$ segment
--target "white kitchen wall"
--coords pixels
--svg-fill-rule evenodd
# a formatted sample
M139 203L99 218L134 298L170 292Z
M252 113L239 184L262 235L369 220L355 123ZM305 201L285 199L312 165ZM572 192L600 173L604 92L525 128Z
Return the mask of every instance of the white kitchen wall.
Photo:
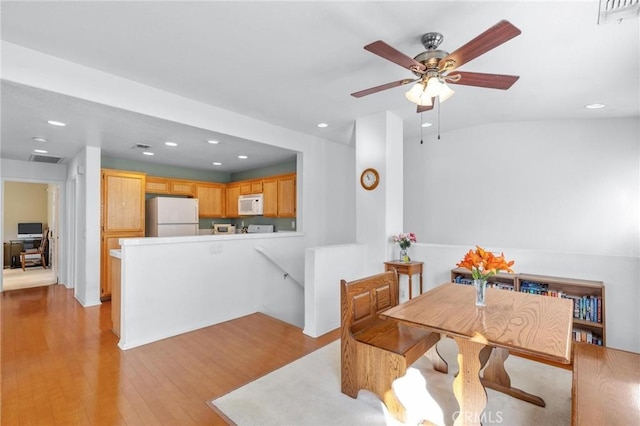
M516 261L516 271L604 281L606 288L608 345L638 352L640 348L640 312L637 308L640 297L639 263L640 207L640 143L638 118L611 120L600 119L552 122L499 123L443 133L440 141L427 137L424 144L405 143L405 229L417 233L419 244L427 244L430 250L420 251L412 246L413 258L426 261L428 287L449 279L448 272L469 248L477 244L505 252L507 257Z

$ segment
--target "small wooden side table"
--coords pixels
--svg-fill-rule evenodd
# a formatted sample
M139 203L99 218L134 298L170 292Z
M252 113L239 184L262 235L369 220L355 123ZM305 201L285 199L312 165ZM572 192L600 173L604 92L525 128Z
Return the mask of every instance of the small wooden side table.
M403 274L408 275L409 287L409 299L412 299L412 276L415 274L419 274L420 278L420 295L423 291L423 262L415 261L408 262L392 261L385 262L385 272L391 270L389 269L395 268L398 274Z

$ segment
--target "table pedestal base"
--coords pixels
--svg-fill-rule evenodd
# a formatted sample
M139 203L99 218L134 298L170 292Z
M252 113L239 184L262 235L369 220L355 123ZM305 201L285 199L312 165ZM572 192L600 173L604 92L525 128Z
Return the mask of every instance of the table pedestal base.
M495 347L491 353L486 367L483 372L483 376L481 380L482 384L486 387L539 406L543 407L547 406L542 398L519 389L511 387L510 378L504 367L504 361L509 357L509 350Z
M487 395L479 376L479 372L487 358L491 347L465 338L453 337L458 347L458 354L457 358L459 367L459 371L453 383L453 391L459 406L458 416L455 420L454 425L481 425L481 416L487 402Z

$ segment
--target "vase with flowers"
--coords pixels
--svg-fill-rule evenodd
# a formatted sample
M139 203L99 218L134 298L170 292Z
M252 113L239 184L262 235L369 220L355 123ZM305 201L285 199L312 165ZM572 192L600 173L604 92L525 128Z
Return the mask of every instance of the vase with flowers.
M392 241L398 244L400 248L400 261L406 263L410 262L410 258L408 254L408 250L412 243L416 243L417 239L414 233L410 232L411 233L401 233L397 235L392 235Z
M488 278L502 271L513 273L511 267L515 261L507 261L502 252L498 257L491 252L484 250L481 246L476 246L476 250L470 250L465 256L456 266L466 268L470 270L476 291L476 306L485 306L485 291Z

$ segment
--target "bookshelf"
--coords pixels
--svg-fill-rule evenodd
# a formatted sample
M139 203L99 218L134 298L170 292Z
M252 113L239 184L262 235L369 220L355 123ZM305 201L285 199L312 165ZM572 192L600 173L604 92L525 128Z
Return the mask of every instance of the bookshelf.
M487 281L493 287L554 297L561 297L570 299L574 302L573 339L580 342L592 343L597 345L606 346L605 288L603 282L597 281L567 278L522 273L516 274L499 273ZM455 283L472 284L471 271L464 268L456 268L451 270L451 281Z

